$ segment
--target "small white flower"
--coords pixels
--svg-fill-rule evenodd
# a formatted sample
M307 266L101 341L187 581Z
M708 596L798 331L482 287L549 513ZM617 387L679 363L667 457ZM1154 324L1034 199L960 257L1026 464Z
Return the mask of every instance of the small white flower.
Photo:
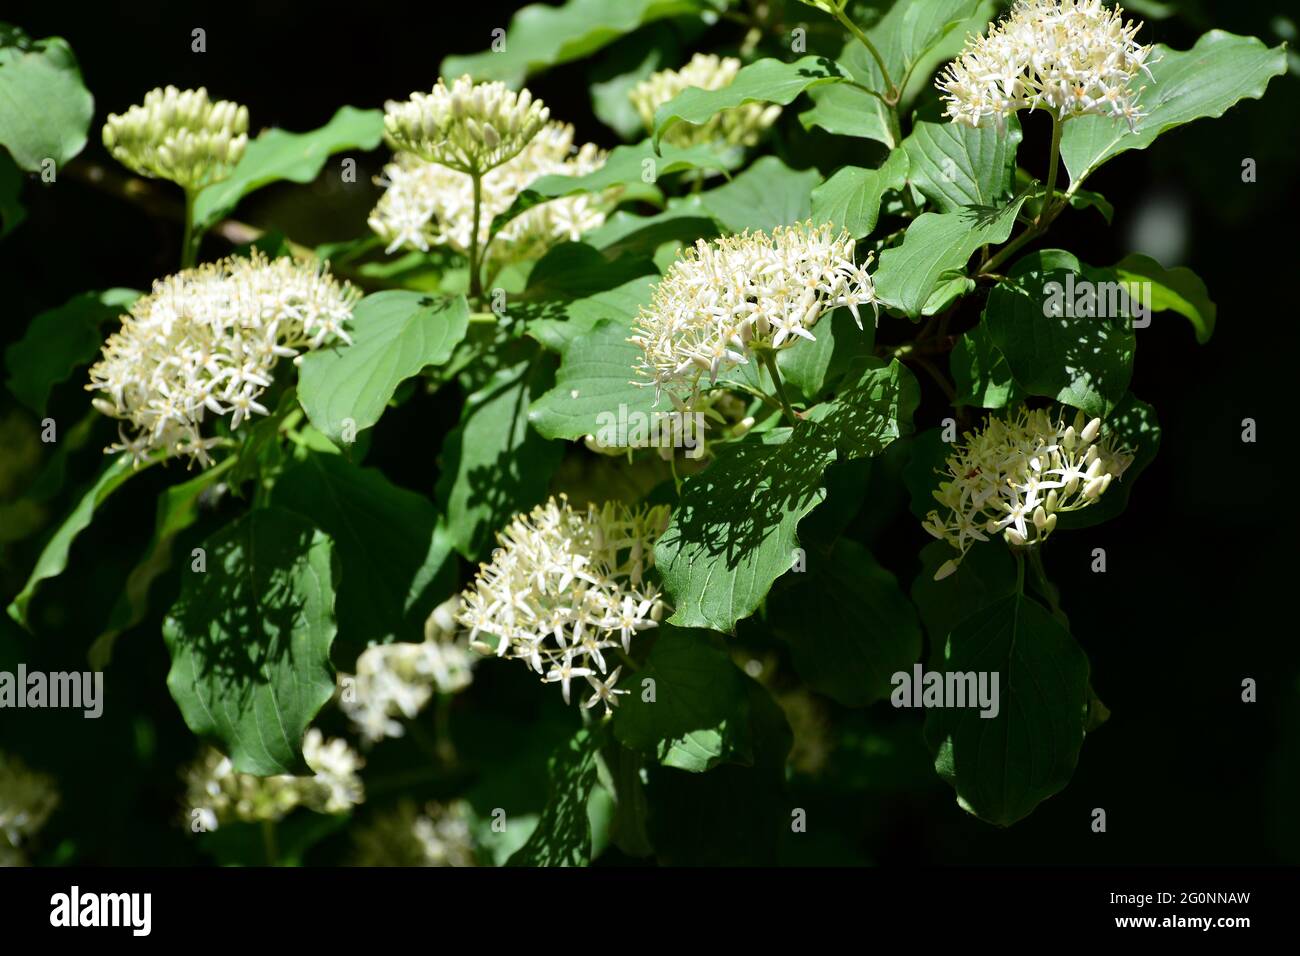
M339 674L340 687L347 690L339 696L340 706L367 743L372 743L384 738L402 736L405 728L397 718L413 719L429 702L435 694L455 694L469 686L473 679L472 669L476 659L470 650L471 636L456 636L454 613L467 612L480 621L484 608L465 611L460 598L456 597L435 609L426 625L426 639L419 643L397 642L369 647L358 657L355 675ZM452 625L452 631L442 627L437 618Z
M570 701L572 681L606 673L605 650L621 645L628 651L633 635L656 624L663 608L659 592L645 589L642 582L653 561L653 545L668 523L667 506L637 510L613 503L576 512L562 496L521 515L497 535L500 545L490 563L482 565L474 583L465 593L458 619L463 627L496 635L498 656L522 660L547 683L559 683L566 703Z
M482 175L478 237L479 249L485 249L490 269L510 261L538 258L556 242L579 239L583 233L602 225L615 193L597 197L586 193L554 199L529 208L492 236L491 225L495 217L509 209L519 195L536 180L544 175L582 176L603 166L606 154L590 143L575 150L571 125L550 122L514 157ZM378 182L387 188L369 218L369 227L387 243L387 253L403 248L424 251L442 245L467 255L473 232L474 181L469 174L437 162L426 161L409 152L398 152Z
M587 680L594 692L584 707L588 709L593 707L599 702L604 702L606 715L610 714L617 703L617 695L625 695L630 692L625 689L619 689L615 688L622 668L621 665L616 668L603 680L588 675Z
M1005 418L992 417L979 432L967 433L946 460L939 487L932 493L944 510L930 511L922 525L928 533L952 545L960 554L941 566L934 580L951 575L973 543L999 533L1012 545L1020 548L1044 541L1056 527L1057 515L1090 506L1132 464L1132 453L1114 448L1109 436L1102 436L1100 419L1087 420L1079 411L1072 426L1043 409L1029 410L1022 408Z
M756 348L789 348L802 339L815 340L811 330L820 317L838 306L877 305L874 284L866 269L870 256L861 265L853 262L854 241L846 231L836 235L830 225L813 226L810 222L763 232L748 232L707 242L702 240L675 261L656 288L649 307L641 309L630 340L643 350L635 371L657 389L689 393L688 406L698 404L700 382L706 372L711 382L729 368L747 363Z
M200 434L205 413L230 414L232 430L253 415L268 415L268 409L256 399L273 381L272 371L279 359L336 338L347 340L343 326L360 294L346 283L340 284L322 268L305 266L285 256L272 261L255 251L251 258L232 257L156 281L151 294L136 301L103 347L101 360L90 369L87 389L104 393L92 403L102 413L122 420L135 433L108 451L128 450L138 459L154 451L188 455L206 465L212 441Z
M343 813L365 800L362 782L357 772L365 762L340 739L327 740L313 727L303 738L303 755L314 776L277 775L265 777L235 772L230 760L213 748L208 748L185 773L187 788L186 805L191 814L198 810L198 818L208 830L231 820L245 822L278 821L301 805L320 813Z
M969 37L962 53L945 70L935 85L943 92L947 115L955 122L977 127L990 117L1000 128L1006 117L1022 109L1047 108L1061 121L1083 115L1107 115L1125 120L1132 131L1142 115L1135 102L1142 89L1133 85L1141 72L1151 76L1147 64L1152 47L1139 45L1134 38L1141 25L1123 21L1121 8L1107 9L1099 0L1016 0L1008 18L992 26L985 37Z

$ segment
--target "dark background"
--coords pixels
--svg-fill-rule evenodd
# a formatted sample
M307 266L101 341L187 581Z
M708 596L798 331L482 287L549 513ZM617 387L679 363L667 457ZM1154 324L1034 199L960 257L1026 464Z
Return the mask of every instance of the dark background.
M1295 627L1296 505L1289 486L1296 436L1296 75L1273 79L1264 102L1244 101L1219 120L1202 120L1112 161L1087 184L1115 204L1113 230L1089 210L1065 214L1048 239L1100 265L1137 250L1197 271L1220 306L1211 343L1199 347L1184 319L1166 312L1141 332L1133 392L1157 408L1164 431L1160 454L1138 483L1123 517L1094 529L1058 535L1045 557L1112 717L1087 740L1071 785L1009 831L996 830L965 814L929 769L916 718L879 705L867 714L840 714L840 748L819 780L795 782L814 820L831 821L789 852L791 862L1300 862L1300 660ZM494 3L324 6L262 1L241 11L183 10L176 4L133 0L86 5L73 16L64 5L44 4L9 14L32 36L62 35L73 46L96 104L90 143L79 162L106 163L98 132L107 112L121 112L157 85L199 86L249 106L253 126L320 127L342 103L371 108L432 84L444 54L481 51L514 6ZM164 688L167 660L155 618L123 637L107 677L108 711L98 723L55 713L0 718L0 745L59 777L64 804L46 828L45 862L138 863L196 862L200 859L177 822L177 766L191 759L195 744ZM30 181L23 195L29 219L0 245L0 347L18 339L32 316L87 288L142 287L173 269L180 228L65 175L52 187ZM153 495L174 477L156 473L126 487L74 549L70 573L45 584L32 608L39 637L23 636L28 666L76 670L153 526ZM385 151L361 159L360 188L276 186L240 205L239 218L275 224L306 245L359 236L378 189L368 185ZM1147 23L1140 38L1185 49L1211 25L1276 44L1288 27L1274 20L1285 4L1217 0L1187 6L1191 14ZM436 479L435 455L446 423L397 411L377 426L375 443L401 447L383 461L393 480L429 494ZM618 139L591 114L583 60L530 81L529 86L586 139L613 146ZM890 524L882 554L907 585L926 537L908 518ZM0 570L0 595L7 603L34 561L40 537L10 552ZM1041 176L1047 129L1030 116L1020 163ZM57 390L51 414L68 424L82 418L86 398L75 386ZM736 27L723 23L700 38L701 49L736 42ZM72 488L100 465L93 452L72 460ZM1106 548L1108 573L1089 572L1092 548ZM1258 182L1243 184L1240 164L1248 156L1258 161ZM1257 680L1259 703L1241 702L1241 680ZM1107 810L1108 833L1088 829L1094 807ZM189 51L194 27L207 29L207 53ZM1241 442L1242 419L1258 422L1258 443ZM917 424L933 425L942 409L926 405ZM67 494L50 505L55 520L69 507ZM18 407L0 392L0 419ZM212 239L204 257L225 253Z

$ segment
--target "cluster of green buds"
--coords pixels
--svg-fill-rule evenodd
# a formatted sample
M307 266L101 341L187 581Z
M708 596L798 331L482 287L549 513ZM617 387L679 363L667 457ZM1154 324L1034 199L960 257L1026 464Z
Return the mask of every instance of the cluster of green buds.
M205 88L182 91L170 86L147 93L143 104L134 106L121 115L110 114L103 128L103 144L119 162L140 175L168 180L192 191L226 178L242 157L246 146L249 118L247 108L229 101L211 101Z
M476 83L465 74L448 87L441 78L430 93L412 93L406 102L386 103L385 130L394 149L408 152L427 162L436 163L476 177L507 162L519 154L545 125L550 111L526 89L516 93L500 82Z

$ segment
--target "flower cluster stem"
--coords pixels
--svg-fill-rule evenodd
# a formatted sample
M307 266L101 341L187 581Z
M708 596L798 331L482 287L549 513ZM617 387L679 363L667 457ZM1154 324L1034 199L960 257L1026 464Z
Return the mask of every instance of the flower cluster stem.
M771 376L776 395L785 416L792 427L798 423L798 418L788 400L778 368L775 351L768 349L762 349L759 353L761 360Z
M181 269L193 268L197 259L198 246L202 236L201 232L196 233L194 226L194 210L196 195L194 190L185 188L184 228L181 252Z
M469 253L470 282L469 287L471 301L477 306L481 307L483 303L483 296L479 242L479 234L482 209L482 176L477 171L471 174L473 194L473 214Z

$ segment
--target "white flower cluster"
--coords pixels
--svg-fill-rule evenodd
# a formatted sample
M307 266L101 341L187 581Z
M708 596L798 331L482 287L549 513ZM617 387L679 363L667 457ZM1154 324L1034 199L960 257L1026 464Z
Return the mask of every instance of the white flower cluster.
M413 801L404 800L392 811L379 816L354 834L354 863L361 866L463 867L476 865L474 844L470 828L468 806L460 800L446 804L431 803L419 808Z
M435 609L426 623L424 641L420 643L396 643L370 646L358 657L355 675L339 674L340 706L366 742L372 743L388 737L401 737L405 731L399 718L412 719L428 704L434 693L455 694L469 686L473 679L472 668L478 657L469 650L468 640L457 638L455 615L461 600L456 597Z
M253 822L279 820L300 806L325 814L342 814L364 801L364 787L358 772L365 761L341 739L326 740L318 729L312 728L305 734L302 748L305 761L314 772L313 776L278 775L265 777L236 772L230 760L215 749L209 748L185 773L187 789L186 801L191 819L195 814L205 830L213 830L228 821Z
M973 543L1000 533L1013 547L1024 547L1044 541L1056 527L1058 514L1083 509L1095 503L1115 479L1121 477L1133 460L1129 452L1115 449L1109 437L1101 438L1101 419L1088 420L1079 411L1070 425L1045 409L1029 410L1023 407L1006 419L991 417L980 431L966 434L947 459L939 487L932 493L944 510L930 512L922 525L927 532L953 546L960 554L940 567L935 580L951 575Z
M478 247L486 250L490 261L504 262L535 258L559 241L579 239L583 233L603 224L611 198L582 193L554 199L531 208L508 222L487 247L492 219L506 211L533 181L545 175L583 176L603 166L605 154L591 143L574 150L572 126L556 122L545 125L519 153L482 176ZM389 254L402 247L427 251L432 246L447 246L465 255L469 252L473 230L473 180L470 175L437 162L426 162L410 152L397 152L379 182L387 188L369 218L369 225L387 244Z
M700 379L706 372L714 382L720 371L747 362L757 348L784 349L801 339L814 340L811 329L822 315L840 306L848 306L861 327L858 305L869 304L877 310L875 288L866 268L871 256L859 265L854 262L854 241L846 231L836 235L830 225L814 226L809 222L765 232L744 233L707 242L702 240L676 260L656 288L649 307L641 309L631 339L645 351L636 367L657 389L688 387L692 404L697 400Z
M302 265L287 256L271 261L255 251L251 259L233 257L155 281L151 294L134 303L119 330L104 343L102 360L91 369L88 390L103 392L93 403L101 413L123 420L135 432L107 451L129 450L137 460L155 450L190 455L206 465L215 439L201 437L205 414L231 415L231 429L253 414L268 414L257 399L272 382L272 368L281 357L295 357L300 349L314 349L336 337L351 342L343 326L360 294L346 283L340 284L321 267Z
M389 101L386 105L385 126L389 138L396 149L411 153L423 161L441 164L464 173L480 175L516 156L544 126L550 111L526 89L516 93L500 82L476 83L467 75L463 75L448 88L440 77L430 94L414 93L404 102Z
M1017 0L1007 20L993 26L985 37L970 37L961 55L947 67L936 84L943 93L951 120L978 128L990 116L1000 128L1006 117L1021 109L1047 108L1060 120L1091 114L1125 118L1132 131L1143 114L1136 104L1142 88L1132 86L1141 71L1150 74L1147 63L1152 47L1139 45L1134 38L1141 25L1123 21L1123 9L1105 7L1100 0Z
M246 146L249 117L247 108L229 101L210 102L205 88L182 91L169 86L147 92L143 104L134 106L122 115L110 114L102 130L103 144L119 162L140 175L170 180L189 191L225 179L242 157Z
M741 61L735 58L696 53L687 65L678 70L667 70L656 72L636 85L629 93L630 100L638 112L647 131L653 131L656 110L687 88L699 88L712 91L730 86L741 68ZM682 148L697 145L750 146L756 144L762 133L775 122L781 112L781 106L754 102L718 112L703 124L676 123L666 131L663 141Z
M653 546L669 521L667 505L635 510L614 502L576 512L563 495L516 517L497 537L499 544L490 563L481 565L474 584L464 592L458 619L469 631L470 642L484 652L526 661L545 682L560 682L565 703L569 703L571 681L584 678L593 691L586 707L604 702L607 714L624 691L615 688L621 667L609 670L605 652L617 647L628 653L633 634L656 626L663 609L660 593L645 578L653 563ZM495 649L480 637L496 637Z
M25 866L27 862L22 846L23 842L34 836L43 826L59 802L53 779L46 775L32 771L19 758L0 752L0 866Z

